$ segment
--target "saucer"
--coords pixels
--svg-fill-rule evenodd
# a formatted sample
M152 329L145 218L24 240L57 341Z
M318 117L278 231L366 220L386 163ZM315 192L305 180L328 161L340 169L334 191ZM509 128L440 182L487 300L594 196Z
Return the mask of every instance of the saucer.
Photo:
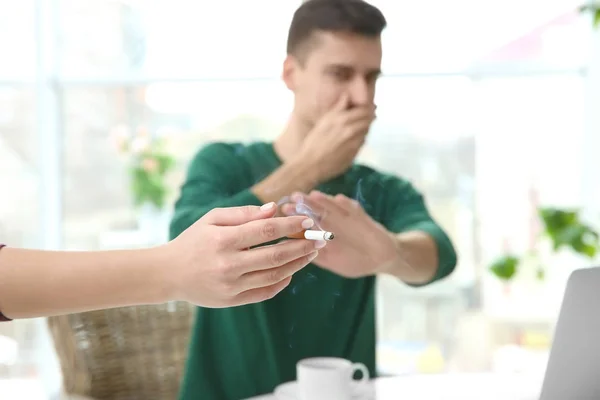
M298 383L295 381L291 381L277 386L274 392L275 398L278 400L299 400L298 393ZM354 384L353 392L349 400L375 400L374 390L370 382L363 384Z

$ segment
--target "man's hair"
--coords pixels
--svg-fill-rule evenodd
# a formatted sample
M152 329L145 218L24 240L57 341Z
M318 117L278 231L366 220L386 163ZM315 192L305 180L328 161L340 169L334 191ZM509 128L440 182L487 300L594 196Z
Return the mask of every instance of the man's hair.
M314 34L319 31L324 32L346 32L371 37L379 37L388 23L379 9L363 0L307 0L295 11L289 30L287 44L287 54L302 58L305 52L311 43Z

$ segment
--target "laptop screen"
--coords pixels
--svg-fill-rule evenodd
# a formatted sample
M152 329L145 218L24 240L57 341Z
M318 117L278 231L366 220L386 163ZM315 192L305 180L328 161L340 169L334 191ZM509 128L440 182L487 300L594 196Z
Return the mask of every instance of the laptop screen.
M564 297L556 327L553 341L543 385L540 400L591 400L600 399L600 268L588 268L574 271L567 284Z

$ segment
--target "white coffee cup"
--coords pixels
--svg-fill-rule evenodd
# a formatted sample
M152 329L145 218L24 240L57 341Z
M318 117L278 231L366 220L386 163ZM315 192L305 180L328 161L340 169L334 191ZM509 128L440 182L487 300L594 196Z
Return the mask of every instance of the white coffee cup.
M368 369L363 363L354 363L342 358L322 357L303 359L297 363L297 376L299 400L348 400L352 398L354 393L364 391L370 378ZM356 380L353 377L356 371L360 371L362 375L360 379Z

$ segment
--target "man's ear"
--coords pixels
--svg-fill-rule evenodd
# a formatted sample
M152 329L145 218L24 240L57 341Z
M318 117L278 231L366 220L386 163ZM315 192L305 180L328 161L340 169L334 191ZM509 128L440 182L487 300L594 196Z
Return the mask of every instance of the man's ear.
M283 65L282 78L287 88L292 91L295 91L296 87L296 78L298 67L299 67L296 59L292 56L288 55L284 60Z

